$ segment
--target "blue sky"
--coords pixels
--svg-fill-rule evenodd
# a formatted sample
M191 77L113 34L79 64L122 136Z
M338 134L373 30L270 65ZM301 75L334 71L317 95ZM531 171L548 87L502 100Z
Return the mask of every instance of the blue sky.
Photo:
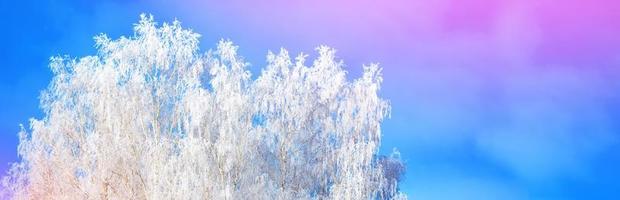
M620 4L610 0L578 1L506 1L478 0L467 1L441 0L431 2L414 0L362 1L264 1L258 2L228 1L224 3L212 1L110 1L93 3L86 1L0 1L0 42L0 170L5 171L9 163L17 160L17 134L20 123L27 124L30 117L43 117L38 105L38 95L49 83L52 74L47 67L49 56L64 55L79 57L95 53L93 36L104 32L112 38L133 34L132 27L142 12L153 14L158 23L180 19L183 25L201 34L201 50L213 48L219 39L228 38L240 46L239 53L252 63L251 70L256 74L264 64L267 51L286 47L293 56L302 51L311 54L316 46L325 44L338 49L337 56L344 60L349 79L359 77L362 64L377 62L384 68L384 83L381 95L392 103L392 115L384 123L381 153L389 153L394 146L399 149L408 166L406 178L400 187L414 199L612 199L620 194L620 171L620 76Z

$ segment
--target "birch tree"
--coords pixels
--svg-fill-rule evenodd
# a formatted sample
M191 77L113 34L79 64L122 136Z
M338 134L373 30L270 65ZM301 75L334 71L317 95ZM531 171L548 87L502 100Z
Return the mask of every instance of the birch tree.
M324 46L317 48L318 58L307 66L305 53L291 58L286 50L268 53L266 66L257 78L253 79L243 58L237 54L237 46L226 40L219 41L216 49L203 53L198 50L199 35L181 27L178 21L157 26L152 16L142 15L133 36L113 40L103 34L95 37L97 54L80 58L54 57L49 61L54 78L41 96L42 119L31 119L29 128L21 128L18 151L21 161L14 164L3 181L5 197L16 199L374 199L407 198L394 187L394 162L404 167L399 159L383 160L378 154L381 137L381 122L389 113L389 104L377 95L382 81L381 68L374 64L365 66L362 77L349 82L334 49Z

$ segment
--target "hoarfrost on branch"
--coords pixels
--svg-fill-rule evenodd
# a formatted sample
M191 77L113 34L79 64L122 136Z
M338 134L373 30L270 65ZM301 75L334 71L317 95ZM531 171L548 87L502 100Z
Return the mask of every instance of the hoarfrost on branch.
M181 27L179 22L157 26L151 16L142 15L133 36L112 40L103 34L95 37L98 54L77 59L53 56L50 65L55 77L41 96L41 106L45 114L43 119L31 119L29 130L21 128L19 151L21 162L15 163L3 181L5 196L17 199L377 199L407 198L395 187L404 168L399 159L378 156L381 122L389 111L389 104L377 95L382 80L381 69L375 64L365 66L362 78L347 82L341 61L336 61L334 49L323 46L316 48L320 56L308 67L303 53L292 60L285 49L267 55L268 65L254 81L245 62L237 53L237 46L226 40L219 41L216 50L200 53L198 49L199 35Z

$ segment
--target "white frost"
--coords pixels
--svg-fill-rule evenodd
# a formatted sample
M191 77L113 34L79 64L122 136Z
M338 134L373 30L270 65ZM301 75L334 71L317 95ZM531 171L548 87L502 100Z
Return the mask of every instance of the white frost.
M203 54L198 51L198 34L181 27L179 21L157 27L151 16L142 15L132 37L113 40L104 35L95 37L98 54L78 59L53 57L50 66L55 76L40 100L46 117L31 120L30 131L21 130L19 151L22 161L15 164L3 182L7 197L19 199L371 199L406 198L387 177L377 155L380 142L380 124L389 111L388 103L377 96L381 81L381 69L376 65L365 66L363 77L348 83L340 61L335 60L335 50L324 46L318 48L319 57L309 66L305 66L303 53L292 62L286 50L267 54L268 65L254 81L242 58L237 55L237 48L229 41L220 41L216 50Z

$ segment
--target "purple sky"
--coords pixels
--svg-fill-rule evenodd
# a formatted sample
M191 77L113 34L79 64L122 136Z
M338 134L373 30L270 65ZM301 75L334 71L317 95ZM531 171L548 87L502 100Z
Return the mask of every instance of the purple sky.
M619 194L620 142L620 2L609 0L505 0L439 0L333 1L321 0L308 2L279 0L249 2L237 0L223 2L205 1L160 1L150 3L117 1L92 4L81 2L54 1L1 3L3 43L0 59L5 60L0 87L2 162L16 161L18 123L27 123L28 117L41 115L37 105L38 92L45 88L51 76L45 65L50 55L82 56L94 53L92 36L104 32L115 38L133 33L131 28L141 12L152 13L159 22L178 19L187 27L201 34L201 49L213 48L219 39L228 38L240 46L240 53L252 64L251 69L255 75L264 66L266 51L286 47L293 56L302 51L313 55L315 46L325 44L338 49L337 56L344 60L350 79L360 76L362 64L377 62L384 68L383 97L391 101L392 117L384 122L383 154L397 146L408 165L407 176L401 187L413 199L527 199L608 199Z

